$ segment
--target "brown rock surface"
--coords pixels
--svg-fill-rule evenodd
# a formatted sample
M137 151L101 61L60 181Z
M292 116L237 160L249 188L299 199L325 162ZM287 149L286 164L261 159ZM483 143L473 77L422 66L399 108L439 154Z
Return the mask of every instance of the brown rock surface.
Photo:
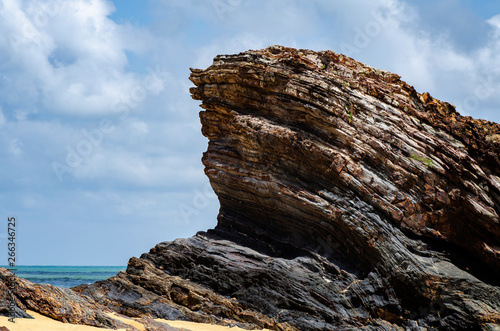
M349 58L330 52L314 52L274 47L267 50L217 57L211 67L204 71L194 70L191 79L197 86L191 90L194 98L202 100L205 111L200 114L204 133L210 140L209 148L203 159L207 174L221 201L221 215L236 209L239 214L248 214L250 206L235 206L235 200L269 204L274 198L263 195L264 191L281 194L303 205L311 198L331 206L328 217L330 223L340 219L344 213L324 193L336 188L353 194L373 207L388 221L401 229L422 237L457 245L489 265L497 274L500 270L499 248L500 226L498 213L500 201L500 145L493 139L500 131L499 124L460 116L451 105L435 100L427 93L421 95L393 74L368 67ZM293 190L284 180L291 181L298 190ZM219 228L224 227L225 220L223 216L219 221ZM275 217L258 217L265 222ZM249 193L256 197L249 200ZM230 227L236 226L229 219Z
M276 330L295 330L287 325L281 325L271 318L250 309L233 299L218 294L186 279L169 275L157 268L149 261L132 257L129 262L127 272L121 272L116 276L104 281L99 281L93 284L74 287L73 290L85 296L91 297L102 304L123 315L135 317L151 316L158 318L173 320L179 319L202 323L216 324L229 326L233 325L251 329L256 327L265 328L272 328Z
M373 68L331 51L316 52L274 46L266 49L216 57L212 66L204 70L192 69L191 80L196 86L190 90L194 98L202 101L202 132L210 141L203 159L206 172L221 204L217 228L190 238L161 243L139 259L132 259L125 275L78 289L100 302L126 313L149 312L158 301L175 308L176 318L197 319L207 313L219 322L229 318L241 323L241 316L251 315L245 326L307 330L367 329L372 330L478 329L493 330L500 328L500 224L500 145L496 138L500 133L499 124L460 116L450 104L433 99L428 93L420 94L394 74ZM236 316L221 299L189 302L194 293L204 293L206 298L223 296L252 313ZM256 312L268 316L272 323L256 322ZM173 287L173 279L189 280L189 286ZM124 301L116 288L134 290ZM147 271L138 273L136 265L143 263Z
M393 289L399 305L398 309L363 305L371 315L408 325L414 314L404 314L439 302L438 323L428 314L419 324L459 328L499 323L500 293L498 285L500 277L500 145L495 138L500 132L498 124L459 115L450 104L433 99L428 93L420 94L394 74L372 68L333 52L316 52L278 47L215 58L213 65L205 70L194 70L190 78L196 87L191 89L194 98L202 101L202 133L209 138L209 147L203 158L206 172L221 204L216 232L222 235L226 232L282 248L278 255L299 251L293 255L318 254L332 261L347 259L361 281L370 272L376 272ZM370 296L360 295L362 302Z
M216 57L212 66L204 70L192 69L192 98L202 101L202 132L209 140L208 150L203 156L205 171L220 202L217 228L190 238L161 243L142 256L130 260L127 270L107 280L74 288L81 299L53 288L30 289L34 286L20 282L24 290L16 294L19 308L41 309L50 314L74 313L84 322L95 304L131 317L179 319L244 327L248 329L303 330L500 330L500 124L461 116L450 104L436 100L427 93L420 94L394 74L373 68L332 51L318 52L274 46L266 49ZM56 292L64 298L63 303L31 302L29 297L51 297ZM61 308L61 313L51 309L51 305ZM77 303L83 311L73 309Z
M26 312L27 308L41 314L59 321L67 323L78 324L116 329L117 327L126 328L127 326L119 321L109 317L104 313L112 311L107 308L98 304L93 300L87 297L80 296L70 289L60 288L47 284L36 284L21 278L16 277L12 272L4 268L0 268L0 314L10 317L9 304L13 298L16 304L16 318L31 318Z

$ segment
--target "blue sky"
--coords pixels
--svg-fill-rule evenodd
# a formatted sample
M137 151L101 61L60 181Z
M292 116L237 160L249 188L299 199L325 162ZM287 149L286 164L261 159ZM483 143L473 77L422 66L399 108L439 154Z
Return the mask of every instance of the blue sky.
M189 236L215 226L218 204L203 172L201 157L208 143L200 133L199 103L189 98L189 67L206 68L215 56L262 48L275 44L318 50L329 49L349 55L372 66L395 72L420 92L428 91L435 97L455 104L462 114L500 122L500 2L463 0L309 0L119 0L0 0L0 172L0 216L5 219L5 226L0 227L0 246L6 246L6 219L13 214L18 218L18 262L25 265L125 265L131 256L138 256L159 242Z

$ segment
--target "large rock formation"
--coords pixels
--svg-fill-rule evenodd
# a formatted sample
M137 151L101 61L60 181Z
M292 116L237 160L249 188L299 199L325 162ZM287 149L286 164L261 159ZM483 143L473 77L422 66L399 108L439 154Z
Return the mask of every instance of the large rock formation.
M428 93L420 94L394 74L372 68L333 52L315 52L278 47L218 57L207 70L192 70L191 81L197 86L190 91L206 111L200 113L204 134L211 141L203 159L207 174L221 204L216 234L257 250L270 257L296 261L306 257L315 280L304 277L292 267L279 275L264 271L259 289L270 306L260 309L303 330L366 325L385 320L397 325L419 325L457 328L489 326L500 322L500 176L500 125L460 116L450 104L435 100ZM193 274L192 268L182 268L175 253L164 247L161 254L150 253L144 256L173 273L186 276L247 302L246 286L219 287L209 282L210 274L202 270ZM226 265L226 271L216 284L231 284L235 273ZM257 276L247 284L259 282ZM254 308L264 306L259 301Z
M159 244L148 253L130 260L127 271L107 280L73 290L125 315L183 319L274 330L427 330L500 330L500 125L459 115L450 104L433 99L428 93L420 94L394 74L373 68L331 51L315 52L274 46L263 50L216 57L212 66L204 70L192 69L192 97L202 101L202 132L210 141L203 159L205 171L220 202L217 228L193 237Z
M202 101L202 132L210 141L203 159L206 173L220 201L220 212L216 229L185 239L158 245L133 264L122 277L165 299L172 300L182 291L184 300L175 303L190 309L176 311L190 320L208 314L216 320L232 319L236 322L274 329L327 330L346 328L389 329L432 327L444 329L496 329L500 321L500 227L498 214L500 210L500 125L460 116L450 104L433 99L428 93L420 94L394 74L372 68L333 52L315 52L274 46L268 49L215 58L213 65L205 70L193 70L190 79L197 86L190 90L194 98ZM142 285L147 274L134 266L139 260L164 277L175 276L203 286L210 296L221 295L246 308L248 313L236 315L214 299L204 305L188 303L198 293L185 286L183 291ZM99 293L108 300L117 281L98 282L82 292L88 295ZM142 310L131 300L119 303L124 309ZM259 312L272 320L258 319Z

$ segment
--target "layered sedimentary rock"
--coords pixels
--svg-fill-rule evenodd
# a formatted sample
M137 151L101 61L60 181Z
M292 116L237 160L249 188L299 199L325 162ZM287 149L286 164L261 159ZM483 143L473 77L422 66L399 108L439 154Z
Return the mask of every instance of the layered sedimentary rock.
M372 68L333 52L315 52L278 47L218 57L207 70L192 70L191 81L197 86L190 91L206 111L200 113L203 134L209 138L209 147L203 158L206 173L221 203L216 234L235 240L271 256L295 259L307 256L319 261L319 267L311 268L324 278L324 283L304 284L308 302L303 306L291 304L289 292L281 291L288 300L276 300L275 307L285 309L278 318L302 329L314 329L316 321L325 325L318 328L366 325L372 319L381 319L402 326L418 325L444 327L490 327L499 322L500 230L499 218L500 204L500 128L498 124L460 116L450 104L433 99L428 93L420 94L394 74ZM171 263L167 251L161 255L149 254L144 258ZM297 314L315 323L297 322ZM293 279L294 268L282 278ZM169 269L180 274L178 263ZM300 280L284 286L293 289ZM266 296L276 289L272 283ZM197 276L197 281L208 282L201 276ZM246 291L234 288L235 293Z
M190 238L161 243L139 258L132 258L126 271L110 279L74 289L79 294L124 315L182 319L255 329L290 330L459 330L463 329L500 330L500 125L460 115L450 104L436 100L427 93L419 94L396 74L373 68L331 51L317 52L274 46L266 49L216 57L213 64L205 70L193 69L190 78L195 85L191 90L193 98L201 101L202 132L209 140L208 150L203 156L205 171L220 203L217 227Z
M134 320L118 315L111 309L98 303L90 297L81 295L70 289L57 287L47 284L37 284L15 276L11 271L0 267L0 315L14 318L14 322L20 318L32 318L27 311L31 310L61 322L74 324L91 326L108 329L117 329L129 331L145 330L150 331L181 331L164 323L155 321L145 314ZM133 325L142 325L142 328L137 328ZM4 331L1 326L0 331ZM5 330L9 330L6 326Z
M233 298L219 294L207 287L191 281L185 277L172 276L170 272L165 272L163 266L156 266L146 259L132 258L129 262L126 272L121 272L116 276L104 281L99 281L93 284L78 286L72 289L81 294L81 295L91 297L101 304L123 315L133 317L142 317L146 316L171 320L185 320L202 323L217 324L227 326L237 326L249 329L266 327L278 330L288 330L293 328L281 325L271 318L250 308ZM183 254L182 249L173 254ZM193 257L186 255L187 260Z
M419 94L396 74L372 68L333 52L315 52L274 46L268 49L215 58L213 65L204 70L193 69L190 79L197 86L190 90L194 99L201 100L202 133L209 139L208 151L203 156L205 171L220 202L217 228L193 237L160 244L139 258L162 277L177 277L202 286L209 294L230 298L247 313L238 315L216 300L201 305L188 303L200 291L184 286L184 300L176 302L178 318L199 319L207 313L218 323L229 319L241 325L291 330L377 329L497 329L500 322L500 230L498 213L500 209L500 125L461 116L450 104L433 99L428 93ZM172 301L179 291L169 285L160 290L160 284L144 286L145 273L132 266L122 277L161 298ZM82 292L110 305L108 289L118 285L116 280L93 284ZM120 301L121 308L153 313L151 303L139 307L136 300ZM258 319L259 313L267 316L269 320Z
M80 296L70 289L60 288L46 284L36 284L15 276L12 272L4 268L0 268L0 315L12 317L11 309L13 308L15 318L32 318L26 311L27 309L35 311L62 322L87 325L91 326L115 328L120 327L125 328L125 325L119 321L109 317L106 313L111 311L103 306L99 305L93 300L87 297Z

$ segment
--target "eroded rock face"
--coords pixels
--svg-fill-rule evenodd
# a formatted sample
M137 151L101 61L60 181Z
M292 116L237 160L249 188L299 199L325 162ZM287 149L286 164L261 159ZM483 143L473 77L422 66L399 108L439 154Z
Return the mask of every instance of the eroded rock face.
M196 85L191 92L205 110L200 113L203 133L210 141L203 159L206 173L221 205L217 228L190 238L159 244L148 253L132 260L126 273L87 288L82 292L115 309L154 313L152 303L162 301L176 309L179 318L198 320L208 314L218 324L230 320L244 327L265 327L276 330L326 330L349 329L391 330L456 329L498 329L500 321L500 260L499 223L500 197L499 124L460 116L450 104L433 99L428 93L420 94L394 74L372 68L333 52L315 52L274 46L268 49L215 58L214 64L205 70L193 69L190 79ZM124 302L114 289L126 281L134 284L121 287L135 290ZM189 281L182 286L172 286L174 278ZM151 272L161 276L155 281L149 281ZM234 307L239 307L246 313L235 313ZM229 307L222 298L232 298ZM197 302L198 295L209 299ZM141 304L144 297L154 298Z
M394 74L372 68L331 51L316 52L274 46L266 49L216 57L212 66L204 70L192 69L192 98L202 101L202 132L210 141L203 159L205 171L220 202L217 228L192 237L159 244L148 253L130 260L127 270L107 280L73 289L83 296L126 316L179 319L237 326L249 329L294 330L463 330L500 330L500 125L459 115L450 104L433 99L428 93L420 94Z
M210 140L209 147L203 159L207 174L222 204L218 228L245 228L249 224L238 215L246 215L252 228L261 225L273 240L276 232L288 235L305 235L307 244L317 245L308 232L317 232L322 228L339 227L334 231L319 231L325 242L329 242L328 235L342 239L342 230L350 237L353 230L346 223L362 223L358 215L349 215L353 221L346 222L347 210L364 214L362 205L348 206L358 199L375 210L383 221L418 236L456 245L488 264L496 273L500 271L499 247L500 161L500 146L493 138L500 130L500 125L460 116L451 105L434 100L427 94L421 95L393 74L371 68L332 52L319 53L274 47L267 50L217 57L211 67L204 71L194 70L191 79L198 87L191 89L194 98L203 101L202 107L207 110L200 114L204 133ZM371 250L369 236L363 235L357 246ZM327 224L320 227L317 219L307 222L318 211ZM267 231L271 219L279 231ZM373 258L365 253L361 257L373 265Z
M145 330L150 331L180 331L179 329L152 319L147 313L121 315L115 316L122 310L118 309L113 310L95 301L92 297L79 294L77 287L75 290L53 286L48 284L39 284L17 277L8 269L0 268L0 315L11 317L11 307L14 308L15 317L14 322L20 318L32 318L26 311L30 310L64 323L92 326L107 329L117 329L129 331ZM121 293L121 300L125 300L126 293ZM126 316L139 318L128 320ZM142 327L135 327L142 324ZM0 331L4 330L0 326Z
M278 47L215 58L214 64L205 70L193 70L190 79L197 86L190 91L205 110L200 113L203 134L209 138L209 147L203 158L206 172L221 204L216 233L224 237L236 236L245 238L250 246L275 257L295 258L303 256L320 256L363 283L371 275L391 294L369 293L351 286L344 296L346 313L345 325L356 325L360 320L356 313L362 311L372 318L388 319L397 325L412 325L412 320L420 320L419 325L450 327L476 327L499 323L500 235L500 145L495 138L500 132L499 124L460 116L450 104L433 99L428 93L420 94L394 74L372 68L333 52L316 52ZM317 293L329 300L314 299L320 306L342 307L330 296L343 296L334 273ZM321 321L338 326L316 311L287 307L291 313L311 314ZM380 297L379 307L368 301L373 297ZM179 274L178 266L169 269ZM304 330L310 326L295 324ZM315 283L310 290L322 287ZM367 288L377 290L371 283Z
M142 317L146 316L171 320L185 320L202 323L208 323L229 326L237 326L248 329L261 328L271 328L275 330L296 330L287 324L280 323L255 310L250 309L245 305L232 298L223 296L208 288L191 281L187 278L172 276L165 272L162 266L156 266L146 259L131 258L126 272L121 272L115 277L89 285L76 286L73 290L84 296L88 296L100 303L121 314L132 317ZM179 250L173 254L183 254L183 250Z
M98 304L93 300L87 297L80 296L70 289L60 288L47 284L36 284L24 279L16 277L12 272L4 268L0 268L0 314L4 316L10 316L10 303L14 298L15 306L15 318L32 318L26 311L28 309L35 311L46 316L65 323L79 324L107 328L126 328L127 326L121 322L106 315L106 312L112 312L104 306Z

